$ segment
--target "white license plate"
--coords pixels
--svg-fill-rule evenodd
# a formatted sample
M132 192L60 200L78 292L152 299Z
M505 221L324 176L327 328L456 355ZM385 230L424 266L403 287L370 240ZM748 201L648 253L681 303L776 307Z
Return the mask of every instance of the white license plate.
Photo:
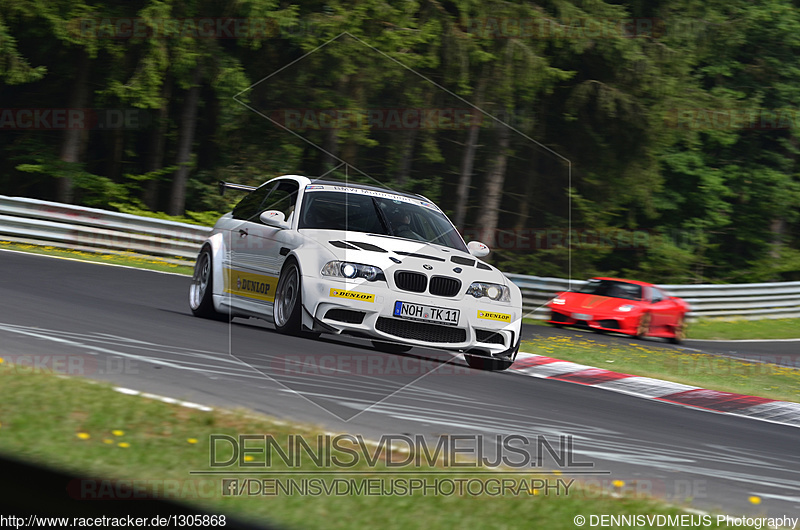
M586 314L576 313L572 313L572 318L578 320L583 320L588 321L592 320L592 315Z
M457 325L459 320L460 310L443 308L399 301L396 301L394 307L393 316L401 318L450 325Z

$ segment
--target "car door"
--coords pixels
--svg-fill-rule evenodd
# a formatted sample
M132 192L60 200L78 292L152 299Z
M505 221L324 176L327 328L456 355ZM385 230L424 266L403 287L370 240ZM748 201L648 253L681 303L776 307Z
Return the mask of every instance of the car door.
M297 181L284 179L272 182L269 191L260 202L254 200L252 206L241 213L240 224L232 231L231 238L232 257L228 285L235 306L265 316L271 316L275 291L280 273L287 254L298 245L296 232L290 228L295 226L294 214L299 188ZM260 214L268 210L277 210L284 214L288 228L266 225L260 220Z
M663 329L675 325L677 318L677 306L673 300L655 287L650 287L651 303L650 310L652 319L651 330Z

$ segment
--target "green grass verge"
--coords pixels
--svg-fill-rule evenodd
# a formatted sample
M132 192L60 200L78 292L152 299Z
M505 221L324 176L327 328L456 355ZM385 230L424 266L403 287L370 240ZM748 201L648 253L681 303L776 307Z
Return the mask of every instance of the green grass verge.
M736 319L708 319L701 319L691 324L688 329L688 337L695 339L734 340L751 339L777 339L800 338L800 318L750 320Z
M726 357L680 350L651 347L644 342L632 339L627 344L613 345L596 341L588 336L560 336L523 342L522 351L640 376L652 377L704 388L782 400L800 402L800 370L767 363L744 362Z
M172 272L180 274L191 275L194 267L190 265L180 265L168 262L157 257L145 257L134 255L130 253L111 253L93 252L65 249L49 246L16 243L5 241L0 241L0 249L5 249L66 258L76 259L91 262L107 263L166 272Z
M158 491L158 485L173 484L171 490L180 501L194 504L208 512L275 523L287 528L517 528L535 526L543 529L575 529L574 515L611 514L619 515L680 514L679 509L637 494L615 498L598 490L573 484L568 496L525 490L518 495L407 495L389 496L367 495L286 495L251 497L222 496L222 479L188 475L189 470L209 470L209 438L211 434L268 434L285 441L289 434L314 436L322 432L309 426L294 426L238 411L200 411L113 391L105 384L92 384L77 378L64 378L0 363L4 397L0 402L0 452L93 478L108 477L142 481ZM301 467L313 477L317 467L307 458ZM370 477L355 477L357 481L387 476L372 468ZM287 469L279 459L271 464L270 471ZM347 453L338 454L345 462L354 460ZM251 463L264 462L264 455L257 455ZM367 470L362 463L353 468Z

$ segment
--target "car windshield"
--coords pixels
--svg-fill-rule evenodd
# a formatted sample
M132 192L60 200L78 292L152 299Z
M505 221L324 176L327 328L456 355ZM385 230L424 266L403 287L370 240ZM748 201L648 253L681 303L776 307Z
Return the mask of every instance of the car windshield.
M382 193L378 196L361 193L353 193L326 190L305 193L298 229L319 229L342 230L402 238L440 245L468 252L463 240L450 222L440 211L428 206L421 200L414 202L401 197L394 198L388 193Z
M618 281L608 280L589 280L589 282L580 288L577 292L631 300L642 300L642 286Z

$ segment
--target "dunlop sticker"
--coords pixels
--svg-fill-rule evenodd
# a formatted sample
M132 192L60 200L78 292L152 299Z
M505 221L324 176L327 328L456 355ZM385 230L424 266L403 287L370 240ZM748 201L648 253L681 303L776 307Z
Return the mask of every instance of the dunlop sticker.
M233 270L229 270L225 276L226 286L225 292L240 296L268 302L274 302L275 290L278 282L278 278L269 276L249 273Z
M374 294L370 294L332 288L330 291L330 296L370 302L374 302L375 296Z
M504 322L511 322L511 315L507 314L494 312L484 311L478 310L478 318L483 319L499 321Z

